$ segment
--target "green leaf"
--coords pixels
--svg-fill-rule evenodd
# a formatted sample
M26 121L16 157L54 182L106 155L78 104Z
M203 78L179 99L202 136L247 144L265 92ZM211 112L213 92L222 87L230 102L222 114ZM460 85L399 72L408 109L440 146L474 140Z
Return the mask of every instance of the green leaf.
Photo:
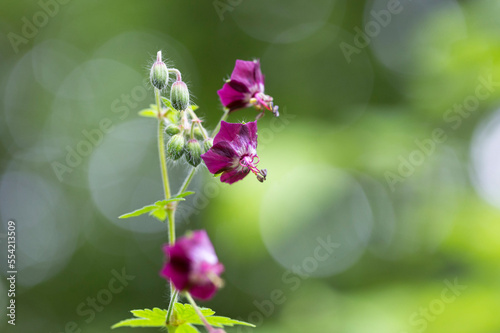
M183 198L190 195L195 194L195 192L193 191L187 191L182 193L181 193L175 196L174 198Z
M199 330L187 323L179 326L175 329L174 330L175 333L199 333Z
M240 325L252 327L256 327L256 326L250 323L232 319L227 317L219 316L208 316L210 317L206 317L207 321L213 326L219 327L228 326Z
M174 321L168 325L169 333L199 333L199 331L191 325L204 325L194 309L190 304L186 304L176 303L174 309L173 318L175 317ZM148 309L140 310L132 310L131 312L134 316L134 318L123 320L112 326L112 328L123 327L167 327L166 320L167 310L163 310L158 308L153 308L152 310ZM200 308L201 312L206 319L212 326L220 328L226 326L242 325L244 326L255 327L255 325L241 321L221 316L212 316L216 313L208 308Z
M167 213L165 208L161 207L154 207L156 208L149 213L149 215L154 217L163 222L167 219Z
M197 109L200 107L196 105L192 105L190 106L193 111L197 110Z
M172 107L172 105L171 101L167 98L162 96L161 98L166 107L168 108Z
M148 108L149 109L144 109L138 112L139 115L144 117L157 118L158 116L158 112L156 110Z
M166 205L171 202L182 201L186 200L183 197L192 193L190 192L184 192L182 194L167 200L163 200L157 201L152 205L148 205L129 213L124 214L118 217L122 219L139 216L147 213L151 216L153 216L162 222L166 220L167 216L166 209Z
M168 311L157 308L153 308L153 310L148 309L140 310L132 310L131 313L137 318L133 318L121 321L117 323L111 327L112 329L120 327L166 327L165 320L167 312Z
M212 316L216 313L214 311L208 308L199 308L206 319L212 326L219 327L239 325L247 326L251 327L255 327L255 325L245 322L221 316ZM196 313L193 307L189 304L185 304L175 303L175 309L177 318L188 323L199 325L203 325L201 320Z
M120 219L123 219L132 217L139 216L157 209L157 206L155 205L148 205L141 208L131 212L119 216Z
M163 200L155 202L154 205L159 206L164 206L171 202L182 201L186 200L185 199L181 197L175 196L177 197L173 197L167 200Z

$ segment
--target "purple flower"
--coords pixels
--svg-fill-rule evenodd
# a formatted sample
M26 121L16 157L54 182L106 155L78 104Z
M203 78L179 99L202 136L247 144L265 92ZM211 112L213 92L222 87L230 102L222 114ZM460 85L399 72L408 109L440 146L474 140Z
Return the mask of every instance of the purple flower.
M231 184L244 178L251 171L256 175L258 180L262 182L266 179L267 169L259 170L256 166L259 161L256 150L257 144L257 121L250 122L245 124L235 124L222 121L220 130L214 139L213 145L211 149L201 156L210 172L216 174L222 173L220 180L227 183Z
M177 290L182 291L188 291L192 296L202 300L207 300L211 298L222 284L220 276L224 269L223 265L219 262L211 242L205 230L197 230L186 236L179 238L174 245L165 245L163 249L168 258L166 265L161 271L161 275L171 281Z
M279 116L278 107L273 105L273 97L264 94L264 76L260 69L260 64L259 60L250 61L236 60L235 66L230 78L218 92L222 104L232 112L245 107L254 106L259 110L267 109L271 111L277 116Z

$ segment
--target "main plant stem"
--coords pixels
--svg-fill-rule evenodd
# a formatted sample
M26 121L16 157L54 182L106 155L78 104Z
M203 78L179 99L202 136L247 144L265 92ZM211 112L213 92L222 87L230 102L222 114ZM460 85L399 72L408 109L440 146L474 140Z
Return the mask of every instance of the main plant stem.
M170 301L169 306L167 312L166 318L166 322L169 323L171 322L171 317L173 312L174 306L175 303L177 298L178 292L179 291L175 290Z
M165 200L167 200L171 197L165 151L164 128L164 123L160 98L160 93L159 89L155 88L155 96L159 118L158 133L158 148L162 178ZM175 243L175 206L168 205L166 211L167 211L168 225L169 244L172 245ZM170 282L171 298L168 311L171 312L177 299L177 293L172 282ZM168 316L166 320L170 320Z

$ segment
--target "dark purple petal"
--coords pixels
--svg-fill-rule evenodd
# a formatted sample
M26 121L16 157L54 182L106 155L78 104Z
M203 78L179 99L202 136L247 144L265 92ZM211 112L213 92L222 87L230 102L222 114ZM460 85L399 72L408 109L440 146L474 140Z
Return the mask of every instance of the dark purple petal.
M177 247L169 247L168 245L164 247L165 253L169 259L169 263L165 266L161 272L161 275L171 280L178 290L183 290L188 286L189 282L190 261L181 248Z
M191 295L202 300L207 300L213 297L218 288L213 282L206 278L205 283L200 283L193 285L190 291ZM208 271L204 272L207 274L213 274L220 275L224 270L223 264L218 264L213 266L207 267ZM205 271L202 268L201 271Z
M228 105L237 101L240 101L240 103L249 103L250 99L252 96L250 92L251 91L246 92L242 92L235 89L227 82L222 86L222 89L218 90L217 93L219 96L221 103L226 107L228 107Z
M231 89L232 89L237 92L245 94L245 96L250 96L251 94L251 93L248 86L240 82L235 80L232 80L226 83Z
M260 68L260 63L258 60L252 61L236 60L235 66L231 75L231 81L239 81L248 87L251 92L253 90L249 88L255 86L259 87L264 84L263 77Z
M238 133L243 125L244 124L238 123L229 123L225 121L221 121L221 126L219 131L215 137L213 143L214 145L220 142L231 142L235 140Z
M204 230L192 232L191 235L179 238L174 245L168 245L163 248L168 258L168 261L162 270L161 275L170 280L178 290L186 290L190 292L194 290L193 296L203 299L207 299L213 296L219 286L213 282L217 280L224 269L223 265L219 263L212 244Z
M218 91L218 94L223 105L232 112L238 109L250 106L250 99L258 93L264 93L264 77L260 69L260 63L258 60L254 61L249 61L237 60L229 81L224 84L223 88Z
M241 149L243 148L252 147L255 149L257 146L257 122L255 121L244 124L238 123L230 123L223 121L221 123L221 127L214 139L214 145L220 142L225 142L223 141L230 142L236 152L243 151L247 151L247 149Z
M221 182L226 182L224 183L232 184L242 179L248 175L250 171L249 168L245 168L240 166L240 167L223 173L220 178Z
M240 137L244 140L244 144L248 145L248 147L253 147L251 148L256 149L257 145L257 121L255 121L244 124L240 130L239 137Z
M194 297L203 300L208 300L213 297L217 290L217 286L216 286L212 283L208 283L203 285L199 285L193 286L190 290L190 294Z
M220 179L223 182L231 184L244 178L250 171L249 167L244 167L239 163L243 157L248 156L251 162L256 154L257 141L257 121L251 122L245 124L237 123L229 123L222 120L220 129L215 137L213 147L206 153L201 156L211 173L216 174L223 172Z
M207 153L201 155L201 157L205 163L208 169L211 173L216 174L231 169L235 163L239 163L239 157L231 145L227 142L219 142L212 147Z

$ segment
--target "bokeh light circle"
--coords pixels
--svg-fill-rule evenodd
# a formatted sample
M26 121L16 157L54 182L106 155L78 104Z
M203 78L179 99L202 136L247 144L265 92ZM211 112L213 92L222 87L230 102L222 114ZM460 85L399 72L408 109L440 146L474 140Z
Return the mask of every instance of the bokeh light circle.
M136 110L147 98L149 91L141 82L142 78L139 72L119 62L107 59L93 59L82 64L69 73L61 85L58 94L59 98L55 99L52 106L52 112L44 127L43 138L46 154L54 164L58 163L70 169L67 173L61 167L58 178L63 182L74 186L87 187L87 168L90 157L95 150L99 146L109 130L115 124L123 121L135 114Z
M251 37L264 41L274 43L289 43L296 42L313 34L321 28L327 21L334 14L339 22L345 11L345 2L336 0L319 0L312 3L296 0L280 0L276 1L256 0L251 1L242 1L236 6L232 12L226 12L224 16L230 16L239 27Z
M288 107L289 113L298 112L295 110L307 110L307 112L322 112L328 110L325 120L327 119L343 125L349 125L363 114L372 95L374 78L373 68L367 52L356 55L356 60L349 63L339 45L344 41L352 40L353 36L335 25L326 25L312 36L293 44L276 44L269 47L261 58L263 70L266 74L266 89L274 98L276 102L281 108ZM285 105L280 101L286 101Z
M416 66L417 59L416 55L420 56L422 51L432 56L434 60L439 57L444 62L452 56L454 42L465 37L467 32L465 20L461 6L454 0L444 0L440 1L428 0L413 1L409 0L401 0L396 2L384 0L374 0L366 3L363 26L359 27L366 37L357 37L359 41L357 45L353 41L353 46L369 45L375 56L385 67L399 74L412 75L422 74L422 66ZM445 12L447 18L459 19L449 22L443 22L443 15L438 16L439 21L442 26L447 28L449 23L453 33L441 35L442 31L436 32L433 25L428 24L427 19L439 12ZM439 40L434 39L439 36Z
M70 259L77 247L78 230L73 223L74 219L71 215L71 206L64 193L60 187L48 181L33 173L26 171L19 171L19 166L17 162L12 162L0 180L0 216L3 222L12 219L16 222L16 261L18 274L17 283L23 286L34 286L58 274L65 266ZM7 271L5 266L6 260L4 251L2 251L2 270Z
M479 194L487 201L500 209L500 174L499 170L500 162L500 110L491 115L489 115L476 129L471 145L471 160L472 166L471 171L471 175L475 187Z
M60 88L68 73L72 72L85 58L85 54L74 46L60 40L50 39L37 44L32 50L32 63L34 75L37 82L45 89L55 95L62 92L71 94L75 93L71 90L62 91ZM67 94L60 97L70 97Z
M353 177L344 171L323 165L307 165L293 168L279 180L275 181L263 197L260 215L260 227L262 238L268 250L275 260L285 268L293 271L295 267L300 267L310 276L328 276L343 272L356 263L365 251L373 228L373 220L370 205L363 189Z
M118 219L118 216L153 203L164 198L156 144L157 122L153 119L143 119L137 118L118 125L105 138L102 143L95 151L91 157L88 174L90 191L95 205L104 216L115 226L128 230L140 233L147 233L166 232L168 226L147 215L126 219ZM169 166L170 185L173 190L179 188L184 178L187 163L181 161ZM186 208L179 211L176 217L179 223L192 212ZM184 203L189 206L190 198ZM197 189L193 183L190 189Z

